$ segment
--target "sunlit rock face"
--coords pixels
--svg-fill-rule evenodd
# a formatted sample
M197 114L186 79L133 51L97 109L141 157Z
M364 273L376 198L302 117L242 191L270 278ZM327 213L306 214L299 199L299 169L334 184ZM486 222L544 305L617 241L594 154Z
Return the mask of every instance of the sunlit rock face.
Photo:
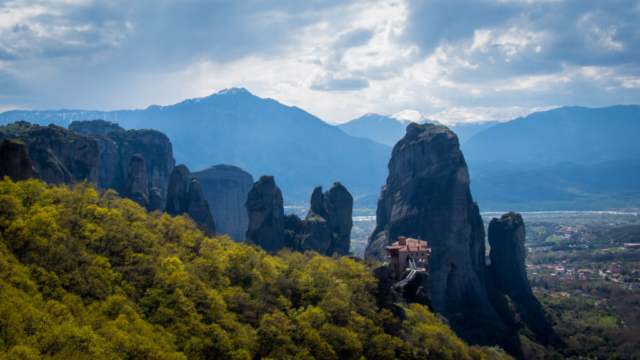
M488 299L485 284L485 263L484 230L478 207L473 201L469 187L469 173L456 135L445 126L429 124L422 125L413 123L408 126L405 137L396 144L388 165L389 173L386 184L382 189L377 208L377 225L368 242L364 258L385 261L386 253L385 247L401 236L420 238L427 241L432 251L429 259L431 298L434 310L447 316L463 310L475 317L501 321Z
M249 244L261 246L265 251L278 251L284 247L285 218L284 214L283 199L281 191L275 182L274 176L261 176L249 192L245 206L248 214L249 222L245 242Z

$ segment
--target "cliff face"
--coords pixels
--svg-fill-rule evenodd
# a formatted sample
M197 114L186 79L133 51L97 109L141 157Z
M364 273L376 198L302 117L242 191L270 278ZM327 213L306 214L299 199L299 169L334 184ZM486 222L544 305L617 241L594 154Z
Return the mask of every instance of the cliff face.
M83 121L74 121L69 124L68 129L72 131L87 135L98 134L105 134L111 131L124 131L125 129L118 125L119 124L103 120L87 120Z
M488 240L491 248L490 253L491 264L488 272L490 282L497 291L507 295L515 302L520 303L529 316L521 316L522 321L527 322L527 327L535 333L539 341L545 344L558 341L552 329L546 318L541 305L532 291L526 274L525 257L526 253L525 244L525 225L521 215L512 212L503 215L499 218L493 218L488 227Z
M248 214L249 222L245 242L261 246L265 251L277 251L283 248L284 241L285 220L282 193L276 184L273 176L262 176L253 186L249 192L245 206Z
M406 136L395 145L388 167L389 175L378 202L376 228L370 237L365 255L367 259L383 260L386 255L385 247L400 236L425 239L432 250L429 262L431 295L434 310L447 316L462 309L477 318L485 318L500 321L488 298L485 285L484 242L484 230L478 207L473 201L470 191L468 170L456 135L446 127L429 124L421 125L413 123L408 126Z
M20 141L3 138L0 147L0 179L7 175L14 181L18 181L32 179L40 179L40 175L35 169L30 158L25 144Z
M93 135L100 143L100 160L101 168L99 182L101 188L111 188L119 192L123 190L125 182L129 174L128 169L128 162L134 154L139 154L145 159L148 180L147 189L156 188L160 189L164 199L168 187L170 174L175 165L172 146L167 136L159 131L151 130L128 130L124 131L112 131L102 135Z
M148 210L149 212L158 211L162 212L164 209L164 202L160 189L156 188L154 188L149 191L148 204Z
M165 207L165 211L170 215L174 216L184 214L187 210L187 193L189 184L188 180L189 170L185 165L182 164L175 167L171 172L167 193Z
M129 163L134 154L140 154L145 160L147 172L147 189L158 187L164 196L167 189L169 175L175 163L171 144L167 136L155 130L113 130L105 134L94 134L89 136L54 125L44 126L32 125L27 122L22 121L0 127L0 137L17 139L24 142L35 169L39 172L42 180L51 184L72 183L78 181L87 180L96 184L103 189L111 188L122 194L129 174ZM104 128L106 122L96 121L84 121L71 127L87 132ZM115 123L106 127L116 128Z
M216 227L213 215L212 214L209 203L204 194L203 189L196 176L191 180L187 194L187 198L186 207L188 215L194 220L200 230L204 232L206 236L214 236L216 233Z
M234 241L239 242L244 241L245 236L249 220L246 209L244 205L247 200L247 196L253 185L254 181L252 176L247 172L237 167L228 165L215 165L201 171L191 173L190 176L197 176L199 181L202 185L205 194L211 206L211 210L215 219L217 232L220 234L228 234Z
M130 158L128 169L128 176L123 191L123 196L131 199L137 202L146 209L148 205L147 201L149 194L147 186L148 184L148 178L146 166L144 158L140 154L136 154ZM145 199L144 204L140 203L140 199Z
M344 186L339 183L335 183L331 189L323 194L321 186L315 188L311 198L311 207L307 216L304 221L302 234L297 247L301 252L312 250L324 255L331 256L335 253L342 255L348 255L350 247L350 236L352 225L352 220L353 198Z
M25 144L34 167L40 175L42 180L51 184L72 183L78 180L87 180L91 182L98 183L99 150L97 141L90 137L53 125L45 126L32 125L26 122L18 122L0 128L0 137L6 137L20 140Z

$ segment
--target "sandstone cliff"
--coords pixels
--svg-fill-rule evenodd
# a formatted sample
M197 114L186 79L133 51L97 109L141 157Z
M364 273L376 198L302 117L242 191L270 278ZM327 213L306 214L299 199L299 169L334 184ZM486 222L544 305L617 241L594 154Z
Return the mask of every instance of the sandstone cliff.
M321 186L315 188L310 201L311 205L309 212L303 223L302 233L296 248L302 252L309 250L313 250L323 255L331 256L335 253L342 255L348 255L350 247L350 236L352 225L352 220L353 198L344 186L339 183L335 183L331 189L323 194Z
M149 197L148 184L148 177L147 170L144 158L140 154L136 154L131 157L128 166L128 174L122 194L125 197L133 199L134 195L140 193L145 199Z
M160 189L156 188L154 188L149 191L148 204L148 210L149 212L158 211L162 212L164 209L164 202Z
M247 210L249 221L245 242L261 246L265 251L277 251L283 248L284 244L284 240L285 220L282 194L275 182L274 177L265 175L260 178L253 186L249 192L245 206Z
M216 233L216 227L213 215L212 214L209 203L204 193L202 186L199 182L197 177L193 177L190 182L187 197L186 205L187 213L194 221L197 224L198 228L204 232L206 236L214 236Z
M125 183L128 176L128 162L134 154L140 154L145 160L148 180L147 189L156 188L161 190L164 199L166 195L170 174L175 165L172 146L167 136L159 131L151 130L127 130L125 131L111 131L104 135L96 134L92 136L99 141L100 159L100 174L98 183L101 188L110 188L122 193Z
M189 169L184 165L182 164L177 166L171 171L165 205L165 211L170 215L174 216L184 214L187 210L187 195L189 183L188 181Z
M239 242L244 241L249 220L245 206L248 194L252 187L254 182L253 177L247 172L237 167L229 165L214 165L202 171L191 173L190 176L197 176L204 190L205 195L209 202L216 224L216 229L219 234L227 234L235 241Z
M545 344L557 341L552 328L546 319L542 306L532 292L526 273L525 259L526 253L525 244L525 225L521 215L512 212L503 215L499 218L493 218L488 227L488 239L491 250L490 255L491 263L489 267L490 284L498 291L509 296L511 300L520 304L522 311L526 312L528 316L521 316L522 321L527 322L527 327L535 333L539 342Z
M68 129L79 133L87 135L98 134L105 134L111 131L123 131L124 129L116 123L111 122L103 120L87 120L83 121L74 121L69 124Z
M25 144L21 141L4 138L0 146L0 179L4 178L6 175L14 181L19 181L31 179L40 179L40 175L35 169L30 158Z
M369 240L365 255L367 259L383 260L386 255L385 247L401 236L426 239L432 251L429 262L431 298L434 310L448 317L459 312L464 312L468 322L472 319L487 319L502 323L488 299L485 284L485 263L484 230L478 207L473 201L470 191L468 170L456 135L446 127L429 124L422 125L413 123L407 127L406 136L395 145L388 167L389 175L378 202L377 215L377 225Z
M6 137L20 140L25 144L34 167L40 175L42 180L51 184L72 183L76 181L85 179L94 183L98 183L99 150L97 141L91 137L77 133L55 125L44 126L32 125L27 122L20 121L0 128L0 137Z

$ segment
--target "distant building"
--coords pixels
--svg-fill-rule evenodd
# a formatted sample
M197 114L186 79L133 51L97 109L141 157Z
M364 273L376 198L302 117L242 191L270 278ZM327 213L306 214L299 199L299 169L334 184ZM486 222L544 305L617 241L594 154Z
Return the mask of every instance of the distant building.
M390 246L385 246L388 252L389 266L396 269L397 279L400 280L405 270L410 267L409 260L414 260L416 267L423 268L428 270L428 259L432 250L427 247L427 242L419 239L407 238L403 236L399 237L397 242L395 242Z
M625 243L624 245L624 249L627 250L635 250L640 249L640 243Z
M565 227L554 231L555 235L559 235L563 236L568 235L569 237L575 233L577 231L574 229L569 227Z

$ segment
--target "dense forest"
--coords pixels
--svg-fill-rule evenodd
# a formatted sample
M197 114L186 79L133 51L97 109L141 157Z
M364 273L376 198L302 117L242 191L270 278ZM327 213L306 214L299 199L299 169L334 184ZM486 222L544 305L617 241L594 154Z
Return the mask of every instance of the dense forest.
M496 359L509 358L501 349L469 346L459 339L441 319L417 303L405 308L406 320L376 306L377 281L368 265L343 257L325 257L312 252L300 253L284 250L271 255L257 247L235 243L225 236L210 238L204 236L187 216L172 217L158 212L149 213L130 200L121 198L112 190L98 192L89 182L79 183L74 186L49 186L37 180L14 183L6 177L0 184L0 359L281 359Z

